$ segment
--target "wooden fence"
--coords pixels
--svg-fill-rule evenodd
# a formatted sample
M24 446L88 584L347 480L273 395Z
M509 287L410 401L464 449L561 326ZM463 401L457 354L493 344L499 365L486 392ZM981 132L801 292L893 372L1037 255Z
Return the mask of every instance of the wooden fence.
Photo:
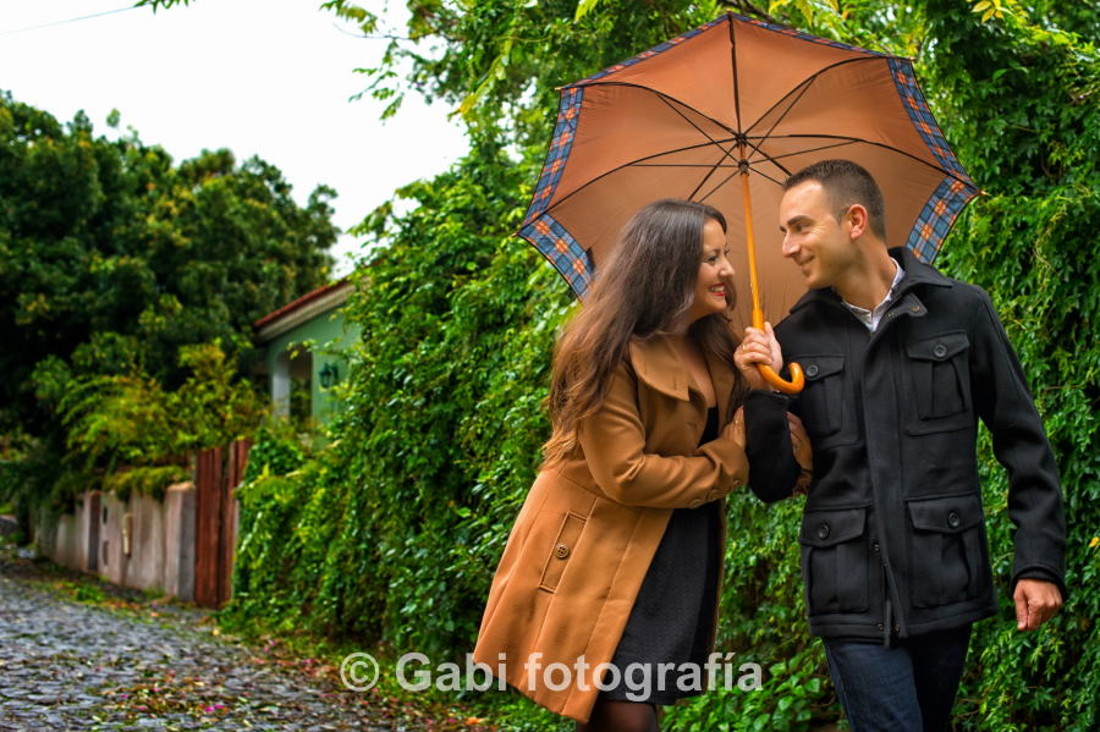
M196 498L195 601L199 606L219 608L230 598L234 551L237 529L237 516L234 492L242 481L251 444L251 440L240 440L225 448L214 448L198 452L195 479Z

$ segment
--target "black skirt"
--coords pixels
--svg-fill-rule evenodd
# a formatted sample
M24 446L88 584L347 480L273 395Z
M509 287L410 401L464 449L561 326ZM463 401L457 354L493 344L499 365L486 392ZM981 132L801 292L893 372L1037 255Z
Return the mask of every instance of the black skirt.
M711 648L721 557L721 529L720 502L713 501L693 509L683 508L675 509L645 577L612 661L618 672L608 671L601 682L601 697L606 699L672 705L677 699L702 693L706 677L704 666ZM708 411L708 422L700 444L713 440L718 434L717 407Z

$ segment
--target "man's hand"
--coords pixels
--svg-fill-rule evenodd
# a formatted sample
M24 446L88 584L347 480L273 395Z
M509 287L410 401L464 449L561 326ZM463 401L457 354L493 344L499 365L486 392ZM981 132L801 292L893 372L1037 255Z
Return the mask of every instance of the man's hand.
M1054 616L1064 603L1060 591L1056 585L1050 582L1032 579L1021 579L1017 583L1014 595L1018 631L1029 631L1036 630L1042 624Z
M746 328L744 336L734 355L735 364L746 380L751 389L761 389L767 386L757 368L757 364L769 365L775 372L779 372L783 364L782 352L770 323L765 323L765 330L761 330L751 327Z

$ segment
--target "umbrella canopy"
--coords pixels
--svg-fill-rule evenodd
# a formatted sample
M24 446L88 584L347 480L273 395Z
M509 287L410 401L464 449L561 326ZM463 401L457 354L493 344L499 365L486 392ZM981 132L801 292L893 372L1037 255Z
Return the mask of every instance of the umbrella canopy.
M738 292L740 325L753 323L744 232L755 230L763 314L777 323L806 289L799 269L782 258L777 218L782 183L790 174L820 159L846 158L861 164L877 179L886 200L887 241L892 247L904 243L922 260L931 261L960 210L979 192L948 146L919 89L910 60L869 51L730 13L585 79L562 88L557 123L544 169L519 234L540 249L581 297L630 216L655 199L671 197L702 201L718 208L727 218Z

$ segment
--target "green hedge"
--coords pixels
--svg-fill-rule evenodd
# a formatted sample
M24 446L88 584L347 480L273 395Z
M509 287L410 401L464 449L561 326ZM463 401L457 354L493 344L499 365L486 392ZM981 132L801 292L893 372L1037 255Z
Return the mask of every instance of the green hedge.
M332 447L257 478L242 491L241 533L232 617L325 633L399 654L416 649L437 661L460 660L473 644L487 588L514 517L533 478L548 428L542 406L554 333L571 304L566 286L529 247L513 236L542 159L537 153L511 160L490 135L477 135L473 151L447 174L401 191L418 206L401 217L381 211L362 228L389 241L358 274L359 290L347 313L364 331L347 395L348 409L333 427ZM1056 6L1040 2L1035 22L1006 0L1004 16L984 23L965 0L925 0L905 37L924 49L922 79L961 158L988 193L965 213L937 263L947 272L988 288L1023 361L1061 468L1069 525L1068 578L1073 594L1060 616L1037 634L1017 634L1008 593L1012 528L1006 517L1004 477L983 437L981 458L990 536L1002 603L1001 615L978 626L956 711L960 729L1093 729L1098 725L1096 689L1100 687L1100 586L1100 423L1100 348L1096 341L1100 291L1094 259L1100 228L1100 60L1083 41L1044 28ZM677 707L666 717L669 730L806 729L839 714L820 648L807 634L797 549L798 500L766 507L745 494L729 501L729 530L718 647L765 668L763 690L716 692ZM819 9L813 19L795 14L806 2L787 7L804 28L843 30L863 20L857 38L891 33L891 16L863 7L845 20ZM594 3L586 22L607 25L616 2ZM522 716L508 728L545 728L547 718Z

